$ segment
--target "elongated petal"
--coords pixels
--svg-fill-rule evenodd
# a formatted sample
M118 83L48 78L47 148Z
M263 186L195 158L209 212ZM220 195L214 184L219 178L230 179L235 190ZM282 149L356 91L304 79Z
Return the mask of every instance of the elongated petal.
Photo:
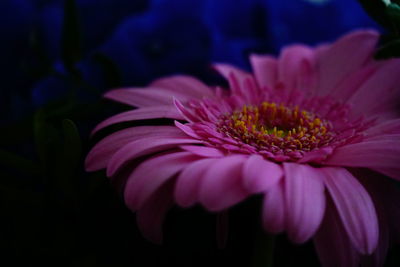
M301 89L298 84L302 84L301 79L305 78L304 74L299 72L302 66L306 61L311 68L314 64L314 53L309 47L297 45L293 45L295 46L290 46L284 49L283 50L280 56L278 64L278 80L281 84L285 85L286 90Z
M368 78L373 75L380 65L377 63L372 65L369 65L355 72L351 75L347 77L341 82L339 84L336 88L329 93L329 95L336 99L344 102L348 101L351 96L357 92L357 91Z
M182 75L173 76L159 79L155 81L150 84L151 87L157 87L165 89L192 97L197 98L210 97L214 96L214 92L206 85L194 77Z
M339 166L358 167L362 167L378 169L391 169L400 171L399 159L400 151L400 140L387 141L387 140L375 140L352 144L337 148L334 152L331 157L327 159L326 164Z
M362 258L362 267L379 267L384 265L391 239L396 236L396 231L391 228L391 222L398 228L398 224L400 211L398 208L399 201L398 196L400 192L394 185L391 180L365 169L361 170L360 169L353 173L354 174L370 194L376 208L379 227L379 237L377 249L375 251L372 255L367 255Z
M385 121L370 128L365 131L368 137L369 136L375 136L383 134L400 134L400 119L395 119L391 120Z
M244 199L248 195L247 191L243 188L241 181L242 177L242 169L245 158L244 156L231 156L215 160L204 175L201 181L199 196L201 204L202 204L208 209L212 211L220 211L230 207L230 206L234 205Z
M262 157L258 155L251 155L247 160L244 165L243 170L243 184L246 189L251 193L258 193L263 192L267 190L279 182L283 175L283 172L280 166L272 162L266 160Z
M168 184L163 185L146 203L141 209L137 211L136 219L139 228L145 238L152 242L157 244L161 244L163 239L163 235L162 228L166 213L173 204L172 189L173 183L167 183Z
M225 64L216 64L212 66L224 77L224 78L228 80L230 87L231 92L235 95L241 96L245 98L245 100L250 101L253 99L256 92L247 86L245 86L247 81L253 79L251 75L248 73L235 67Z
M348 102L353 104L352 111L356 114L369 114L374 115L380 112L392 111L393 108L397 105L400 94L399 85L400 79L399 75L400 71L400 60L395 59L385 62L375 73L370 76L348 101Z
M144 140L140 140L132 142L128 144L116 152L110 160L107 166L107 176L111 177L123 166L128 162L136 158L157 152L160 152L172 148L178 147L183 144L200 143L200 141L182 136L180 137L178 136L173 138L171 137L167 138L157 137L150 137Z
M252 55L250 56L250 60L255 76L255 77L258 83L261 88L274 88L278 78L277 61L277 59L271 56L257 55Z
M190 136L196 139L200 139L201 137L189 126L185 124L183 124L177 121L174 122L174 123L176 127L189 136Z
M185 108L183 104L177 99L174 99L174 104L176 109L180 114L181 117L186 120L190 122L198 122L199 120L199 118L189 110Z
M194 205L197 201L198 203L201 180L206 172L214 161L214 159L203 159L195 162L187 166L180 174L177 179L175 189L175 199L178 205L184 207L188 207Z
M368 170L362 170L362 172L356 175L371 194L375 203L378 202L376 209L378 213L379 219L385 216L386 225L383 225L383 227L389 226L390 236L390 241L393 241L397 243L400 242L400 226L398 222L400 221L400 191L398 187L395 182L383 176ZM381 221L379 221L380 229L382 228ZM381 235L381 229L380 231L380 237Z
M183 120L184 118L178 110L173 106L157 106L153 107L147 107L141 108L134 110L121 113L111 117L102 122L96 126L92 133L93 134L102 129L106 127L117 123L133 121L137 120L156 119L164 118L173 119Z
M287 215L287 229L289 238L294 242L299 243L303 243L313 236L317 230L322 220L325 209L325 200L323 180L324 174L318 170L307 165L303 165L294 163L284 163L285 181L285 195Z
M134 89L118 89L112 90L106 93L104 97L115 101L130 105L136 107L149 107L163 105L173 105L173 97L174 97L183 101L188 100L190 97L181 93L173 92L169 92L165 90L153 88L140 89L136 88Z
M343 226L340 218L332 202L328 201L327 209L322 223L314 238L314 242L316 250L322 266L325 267L359 267L360 256L349 239L346 231Z
M157 190L168 180L178 173L182 169L199 158L188 152L177 152L154 157L143 162L132 172L128 179L125 187L124 196L126 205L133 211L139 209L154 193Z
M344 168L324 168L323 170L326 174L324 181L336 207L345 229L354 247L362 254L371 254L377 247L379 233L378 232L378 224L376 212L370 196L361 184Z
M364 141L367 145L370 142L393 142L395 143L399 141L400 139L400 133L395 133L397 134L383 134L372 136L365 137Z
M90 151L86 158L85 163L85 167L86 171L96 171L102 169L106 167L111 157L121 148L127 144L134 141L145 138L152 137L171 137L180 136L179 130L174 127L170 126L139 126L121 130L110 135L106 137L94 146Z
M324 95L328 94L345 78L351 73L357 70L369 59L378 40L379 36L375 31L358 31L356 32L345 36L322 53L318 61L319 73L320 73L319 94Z
M262 215L263 226L266 231L275 234L279 233L285 230L286 220L287 215L286 210L284 190L283 182L282 181L271 188L265 193L264 197Z
M193 146L185 145L180 147L186 151L188 151L196 155L209 158L220 158L224 156L224 153L218 149L210 147L202 146Z

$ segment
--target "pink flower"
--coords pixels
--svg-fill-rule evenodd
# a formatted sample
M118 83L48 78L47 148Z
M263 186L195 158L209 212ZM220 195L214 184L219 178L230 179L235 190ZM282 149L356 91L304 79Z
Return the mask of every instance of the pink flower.
M123 186L126 205L137 214L138 223L145 237L160 243L163 217L173 202L185 208L199 203L212 212L223 211L254 194L264 194L262 216L264 229L271 233L285 232L294 243L304 243L312 238L323 266L358 266L359 261L369 261L376 265L383 264L388 245L399 232L395 222L399 216L397 192L384 175L400 180L400 119L396 107L400 91L400 60L376 61L371 57L379 35L370 31L360 31L345 36L332 45L325 45L314 48L298 45L285 48L279 57L253 55L250 59L254 75L221 63L215 67L229 82L229 90L210 87L191 77L178 76L157 80L145 88L119 89L108 92L104 97L139 108L109 118L98 125L95 131L119 122L164 118L177 120L173 125L151 126L138 126L118 131L100 141L90 152L86 160L86 170L93 171L106 168L108 176Z

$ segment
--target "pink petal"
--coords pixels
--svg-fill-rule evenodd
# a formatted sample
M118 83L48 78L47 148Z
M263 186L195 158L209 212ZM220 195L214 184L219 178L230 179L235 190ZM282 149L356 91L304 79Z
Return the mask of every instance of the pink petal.
M333 201L328 201L327 205L327 209L322 223L314 238L315 247L322 266L325 267L355 267L359 266L360 257L349 239L335 208L331 202Z
M399 85L400 79L400 60L396 59L385 61L385 63L371 76L370 76L348 101L348 102L353 104L352 111L356 114L370 114L374 115L378 112L390 111L396 107L398 98L400 95Z
M361 184L344 168L324 168L323 170L326 175L324 179L325 184L330 194L337 209L346 231L354 247L362 254L371 254L377 248L379 234L378 231L378 224L376 212L370 196Z
M247 79L252 79L252 76L250 74L230 65L226 64L216 64L212 66L223 76L223 77L229 81L230 89L232 93L236 95L250 97L248 90L248 88L243 88Z
M355 72L351 75L347 77L341 82L339 84L335 89L330 92L328 92L331 97L338 100L345 102L360 88L365 81L374 74L377 69L379 64L371 64Z
M92 148L88 154L85 161L85 167L86 171L96 171L102 169L106 167L111 157L121 148L131 142L141 139L150 137L171 137L179 135L179 130L172 126L139 126L121 130L114 133L108 136L103 139Z
M283 172L280 166L272 162L266 160L262 157L258 155L251 155L247 160L244 165L243 170L243 186L251 193L258 193L263 192L267 190L278 183L283 176Z
M379 228L379 242L376 250L375 251L372 255L364 255L361 266L366 267L377 267L384 266L384 265L389 247L389 235L388 228L385 221L379 221L380 227L382 222L383 226Z
M200 201L209 211L220 211L228 208L244 199L248 194L241 184L243 162L247 159L243 156L231 156L219 159L216 159L205 173L202 179L200 188L199 197Z
M277 184L266 192L264 196L262 215L264 229L268 232L275 234L279 233L285 230L286 220L287 215L286 214L285 200L283 184L281 179L281 182Z
M314 68L314 54L313 50L308 47L304 46L297 45L295 46L290 46L284 49L283 50L279 58L278 65L278 81L285 86L286 90L300 89L304 88L299 88L299 84L302 84L306 81L300 81L306 77L303 73L300 72L301 68L308 65L310 69ZM312 75L313 71L310 71L310 75Z
M125 188L124 196L126 205L133 211L140 209L153 194L167 181L191 163L198 159L197 157L187 152L179 152L175 153L170 153L159 156L156 156L146 160L137 167L128 178Z
M375 136L383 134L400 134L400 119L393 119L395 120L391 120L385 121L374 126L366 130L365 132L367 135L368 136Z
M363 140L364 142L362 143L379 142L393 142L395 143L399 141L400 139L400 133L396 133L398 134L382 134L374 136L367 137Z
M255 76L255 77L258 83L261 88L274 88L274 87L277 82L278 75L277 66L277 59L271 56L257 55L252 55L250 56L250 60Z
M167 183L160 188L146 203L142 208L138 210L136 217L137 223L140 230L146 239L152 242L157 244L161 244L163 237L162 228L166 213L173 204L172 192L172 188L173 183Z
M171 76L173 77L162 78L155 81L150 84L151 87L157 87L169 90L169 91L178 93L182 94L196 98L210 97L214 96L214 92L206 85L194 77L181 75Z
M189 125L180 123L181 122L175 121L174 123L176 127L189 136L190 136L196 139L201 139L201 138Z
M199 191L202 179L205 173L210 167L213 162L214 164L214 159L203 159L195 162L187 166L180 174L177 179L175 189L175 200L177 204L183 207L189 207L193 205L198 201L199 197Z
M174 119L183 120L184 118L174 106L157 106L155 107L146 107L137 109L130 111L124 112L111 117L105 120L98 125L96 127L92 132L92 135L101 129L116 123L127 122L137 120L155 119L162 118Z
M118 89L112 90L106 93L104 97L115 101L130 105L136 107L148 107L164 105L172 105L173 97L185 101L189 99L189 97L183 94L174 92L169 92L165 90L153 88L149 88L141 89L135 88L137 89Z
M377 32L371 31L359 31L352 33L345 36L339 40L321 54L318 63L320 75L320 81L319 85L320 89L320 95L327 95L345 78L350 74L358 69L369 59L378 40L379 36Z
M285 195L287 215L287 229L289 238L294 242L299 243L303 243L313 236L317 230L322 220L325 209L325 200L323 180L323 173L316 169L307 165L303 165L294 163L284 163L284 168L285 176L284 180L285 188Z
M130 161L135 159L139 157L169 149L178 147L183 144L197 143L201 143L200 141L182 136L177 135L176 137L170 137L166 138L160 137L151 137L131 142L120 149L113 155L109 162L107 166L107 176L111 177L122 167Z
M400 139L394 141L378 140L369 141L346 145L335 150L331 157L329 157L325 163L329 165L353 167L361 167L379 169L396 169L400 171L399 159L400 149Z
M192 153L199 156L211 158L217 158L224 157L225 154L220 150L215 148L203 146L190 146L187 145L179 147L184 150Z
M361 173L357 173L357 175L363 184L371 194L375 203L377 203L376 209L378 213L379 219L380 229L383 227L388 227L390 232L390 241L394 241L396 243L400 243L400 223L399 225L400 217L400 191L396 183L389 179L383 176L373 172L364 169ZM381 224L381 217L385 217L384 220L387 223L384 225ZM381 235L382 230L380 230L380 237Z
M362 266L365 267L383 266L386 258L389 246L389 226L390 228L389 221L396 221L396 225L398 220L393 220L394 215L388 208L391 204L387 205L384 202L385 199L389 199L388 195L395 191L394 199L397 199L398 194L397 190L388 190L386 181L382 181L381 177L376 177L377 175L372 174L373 177L360 177L358 174L357 176L370 194L376 208L378 218L379 230L379 237L378 244L377 248L373 254L364 256L362 260ZM394 185L390 184L389 186L391 187Z
M181 117L190 122L198 122L199 120L198 116L195 115L197 114L194 114L189 110L185 108L185 107L179 100L175 99L174 98L174 102L173 100L176 110L180 113L180 117Z
M324 160L333 152L333 148L331 147L322 147L317 150L306 152L303 157L299 161L298 159L298 163L320 162Z

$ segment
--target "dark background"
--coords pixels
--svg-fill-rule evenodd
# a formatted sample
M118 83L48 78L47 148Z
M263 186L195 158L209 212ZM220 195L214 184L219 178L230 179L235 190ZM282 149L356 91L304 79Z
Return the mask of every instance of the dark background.
M155 0L0 0L0 7L0 85L0 266L9 266L268 266L268 257L265 252L271 244L271 238L264 234L260 225L260 197L254 197L229 211L229 229L225 249L217 249L216 216L198 207L187 210L175 208L169 213L165 225L164 245L160 246L147 242L138 231L134 216L124 205L118 194L102 172L87 174L83 169L84 158L91 146L107 134L126 125L107 128L90 140L89 131L104 118L128 107L101 100L102 93L111 88L142 86L159 77L179 73L193 75L211 84L224 83L210 68L211 62L226 62L249 70L247 58L250 53L277 53L283 45L300 42L313 45L334 40L346 32L360 28L380 29L356 1L345 0ZM301 246L290 244L283 235L275 237L274 266L319 266L311 242ZM389 254L387 266L400 266L396 248ZM157 124L159 121L145 122Z

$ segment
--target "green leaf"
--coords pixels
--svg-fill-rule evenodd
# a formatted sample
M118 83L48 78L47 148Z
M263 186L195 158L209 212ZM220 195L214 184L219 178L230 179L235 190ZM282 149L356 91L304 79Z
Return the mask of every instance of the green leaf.
M48 172L53 164L55 160L55 154L58 149L57 146L59 138L57 131L53 126L46 122L45 110L41 109L36 112L34 119L34 134L36 150L44 171Z
M75 172L79 165L81 156L82 148L81 140L79 135L79 131L73 121L66 119L62 122L64 138L63 151L63 168L67 172Z
M370 17L374 18L373 19L384 27L390 30L393 30L393 25L387 14L386 9L386 5L383 1L379 0L358 0Z
M396 57L400 57L400 39L399 39L392 41L379 48L376 53L375 56L376 59L386 59Z
M79 183L77 177L80 176L76 173L81 162L82 146L81 141L77 127L71 120L66 119L62 121L62 131L63 139L58 144L59 149L57 155L54 168L52 170L52 174L54 186L59 190L68 201L67 202L75 206L78 205L79 199Z
M81 44L82 41L80 28L79 17L77 6L75 0L64 0L64 18L63 23L61 44L62 52L62 56L63 62L67 70L71 71L73 73L76 71L74 66L81 58L82 53Z
M40 174L40 170L37 164L34 162L24 158L18 155L2 149L0 149L0 161L3 166L5 166L10 167L27 174L30 175L38 175Z
M395 25L398 30L400 27L400 6L396 4L391 4L387 6L386 11L387 15L390 19Z

